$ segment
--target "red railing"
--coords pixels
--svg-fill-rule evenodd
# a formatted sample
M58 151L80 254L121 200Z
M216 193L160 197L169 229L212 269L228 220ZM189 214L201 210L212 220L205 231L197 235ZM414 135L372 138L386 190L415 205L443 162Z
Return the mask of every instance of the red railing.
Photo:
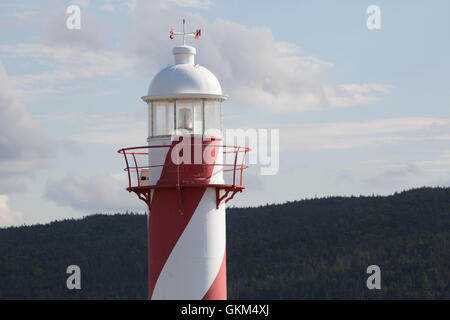
M150 170L157 168L175 168L176 172L176 184L171 185L176 187L185 186L195 186L195 184L184 185L183 183L180 183L180 165L187 166L187 164L175 165L177 164L164 164L148 165L149 154L151 158L151 150L158 148L170 148L172 145L158 145L154 146L145 146L125 148L119 150L118 153L124 155L126 166L125 170L128 175L128 190L132 190L138 188L153 188L158 187L155 181L150 181L150 184L142 185L141 180L143 170L147 170L150 177ZM234 154L233 163L216 163L210 164L206 163L196 164L192 164L195 166L208 166L223 167L222 173L231 172L232 174L232 184L227 184L219 185L217 186L225 188L230 187L232 188L239 187L243 188L242 177L243 179L243 171L249 167L245 163L246 155L251 149L247 147L210 144L212 145L206 144L203 146L223 148L224 159L230 154ZM134 178L131 176L135 173L136 175L136 184L133 183ZM203 177L205 184L209 179L211 177ZM142 158L147 164L145 165L141 165ZM213 186L213 183L206 183L209 185ZM161 187L168 187L166 186L158 186Z

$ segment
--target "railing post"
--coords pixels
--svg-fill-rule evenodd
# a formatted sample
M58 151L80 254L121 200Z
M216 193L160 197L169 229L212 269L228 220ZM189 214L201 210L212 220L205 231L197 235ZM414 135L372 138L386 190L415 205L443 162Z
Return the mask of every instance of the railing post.
M127 154L125 150L124 149L120 150L122 151L126 162L128 176L129 188L131 188L131 181L129 165L127 157Z
M233 171L233 188L235 185L235 181L236 169L237 159L240 148L240 146L238 146L238 148L236 152L234 164Z
M133 151L132 153L135 165L136 173L137 177L137 181L139 187L140 185L139 171L138 167L135 154Z
M240 185L242 185L242 178L244 166L245 159L246 157L247 149L244 149L244 153L241 165L240 174Z

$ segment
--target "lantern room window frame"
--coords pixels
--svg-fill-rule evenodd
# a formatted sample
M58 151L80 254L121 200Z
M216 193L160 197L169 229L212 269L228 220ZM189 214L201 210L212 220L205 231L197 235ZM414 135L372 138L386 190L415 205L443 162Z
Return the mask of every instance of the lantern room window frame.
M203 98L187 97L185 98L176 98L154 99L147 101L149 109L149 115L148 113L150 127L149 130L149 139L156 138L162 138L169 137L173 135L186 135L186 133L180 133L177 127L177 116L178 108L177 103L182 101L187 103L192 102L192 118L193 124L192 133L187 133L190 135L215 136L207 133L209 125L207 127L205 115L206 115L205 109L208 108L207 103L210 102L214 102L218 103L218 114L216 118L219 117L218 122L219 128L214 128L219 130L221 136L223 134L222 111L222 103L224 99L218 98ZM166 129L167 133L158 135L156 133L157 129L156 116L156 107L158 103L166 104L166 108L173 108L173 123L168 125ZM195 109L194 104L199 102L201 103L201 122L202 124L201 133L196 132ZM167 131L171 130L172 132Z

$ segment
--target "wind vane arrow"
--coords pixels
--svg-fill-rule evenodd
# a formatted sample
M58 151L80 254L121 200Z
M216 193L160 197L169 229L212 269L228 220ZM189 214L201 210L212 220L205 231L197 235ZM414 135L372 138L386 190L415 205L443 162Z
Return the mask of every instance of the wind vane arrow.
M201 29L198 29L194 32L185 32L185 28L186 22L184 18L183 21L183 31L181 32L177 32L172 28L170 29L170 33L169 37L170 39L174 39L174 36L178 35L182 35L183 37L183 45L186 45L186 36L191 36L195 38L193 39L198 39L201 35Z

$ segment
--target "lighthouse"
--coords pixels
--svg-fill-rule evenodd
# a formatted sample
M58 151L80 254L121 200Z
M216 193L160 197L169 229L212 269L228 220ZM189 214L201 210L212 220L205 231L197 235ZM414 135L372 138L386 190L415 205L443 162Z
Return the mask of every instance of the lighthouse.
M243 146L230 146L223 143L224 131L222 125L222 105L228 96L223 94L220 83L213 73L195 62L196 49L186 44L187 37L199 38L202 31L186 32L183 19L183 31L179 33L170 28L169 37L181 36L183 44L173 48L174 63L158 72L151 82L147 95L142 98L148 107L148 145L124 148L117 151L124 156L128 178L128 191L134 193L148 205L148 297L155 300L162 299L179 300L192 299L223 300L227 298L226 262L226 226L225 211L226 203L245 188L242 181L243 170L247 168L245 157L250 148Z

